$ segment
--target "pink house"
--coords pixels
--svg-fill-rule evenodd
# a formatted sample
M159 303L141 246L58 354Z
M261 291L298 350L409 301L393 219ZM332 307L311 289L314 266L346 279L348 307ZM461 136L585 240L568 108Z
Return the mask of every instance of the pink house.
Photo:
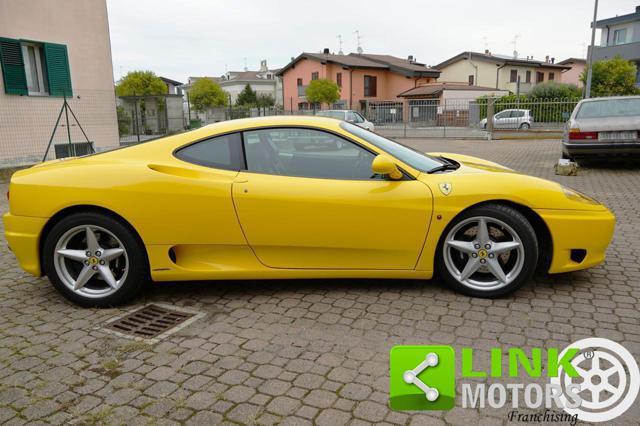
M586 63L586 59L574 58L569 58L563 61L557 63L560 65L566 65L571 67L569 70L562 71L561 78L562 83L574 84L580 87L584 86L580 80L580 76L585 68Z
M340 101L333 107L345 109L364 109L367 102L372 103L387 101L402 102L398 95L403 92L424 83L434 82L438 77L440 72L415 61L412 56L404 59L388 55L366 54L330 54L327 48L323 53L303 53L289 63L278 72L283 81L283 100L285 111L295 111L313 108L305 99L305 90L310 81L316 79L329 79L337 83L341 90Z

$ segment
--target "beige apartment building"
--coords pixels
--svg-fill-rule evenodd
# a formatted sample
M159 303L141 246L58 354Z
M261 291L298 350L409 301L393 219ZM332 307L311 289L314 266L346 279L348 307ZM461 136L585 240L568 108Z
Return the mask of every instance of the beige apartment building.
M523 94L527 93L537 84L549 81L562 82L562 72L571 68L567 65L556 64L554 58L547 57L543 62L529 58L511 58L499 55L495 55L490 52L480 53L467 51L459 54L435 66L441 73L438 81L453 82L466 82L471 85L495 88L501 90L507 90L515 94L518 90L518 77L520 81L519 93Z
M118 145L118 129L106 0L1 0L0 8L0 167L31 163L41 160L52 133L65 96L69 99L69 104L79 123L97 151ZM82 143L86 139L70 113L70 127L66 128L66 116L62 113L61 124L53 141L54 144L68 144L68 129L73 143ZM53 146L48 158L55 158L55 150Z

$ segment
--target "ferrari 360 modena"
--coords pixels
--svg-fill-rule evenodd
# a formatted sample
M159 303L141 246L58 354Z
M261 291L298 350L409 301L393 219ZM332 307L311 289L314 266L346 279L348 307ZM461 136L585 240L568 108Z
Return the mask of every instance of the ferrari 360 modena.
M82 306L112 306L132 299L146 281L224 280L336 278L430 279L435 273L454 290L476 297L496 297L510 293L526 283L537 268L553 274L589 268L602 262L616 223L611 211L592 198L554 182L528 176L492 162L453 153L423 153L346 122L329 118L288 116L232 120L134 146L72 159L48 161L13 174L9 194L10 211L4 215L6 238L22 269L36 276L46 275L57 291Z

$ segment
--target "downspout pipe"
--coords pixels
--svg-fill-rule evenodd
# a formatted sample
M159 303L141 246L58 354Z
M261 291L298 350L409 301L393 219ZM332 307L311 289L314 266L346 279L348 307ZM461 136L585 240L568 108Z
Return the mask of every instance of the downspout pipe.
M474 81L474 85L479 85L478 80L478 67L472 60L472 53L470 52L468 52L468 60L470 64L474 67L475 71Z
M499 74L500 70L506 66L507 64L506 62L499 66L497 67L496 76L496 89L499 89Z

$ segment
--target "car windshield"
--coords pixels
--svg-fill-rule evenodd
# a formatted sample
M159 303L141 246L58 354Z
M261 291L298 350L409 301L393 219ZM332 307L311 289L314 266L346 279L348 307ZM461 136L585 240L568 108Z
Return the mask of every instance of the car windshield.
M590 118L613 117L636 116L640 115L640 98L630 98L628 99L607 99L585 102L580 107L576 115L576 118Z
M344 119L345 116L343 111L319 111L316 115L327 117L339 119Z
M352 124L347 122L343 122L339 124L344 130L368 142L400 160L415 169L424 172L428 172L445 164L445 162L409 147Z

